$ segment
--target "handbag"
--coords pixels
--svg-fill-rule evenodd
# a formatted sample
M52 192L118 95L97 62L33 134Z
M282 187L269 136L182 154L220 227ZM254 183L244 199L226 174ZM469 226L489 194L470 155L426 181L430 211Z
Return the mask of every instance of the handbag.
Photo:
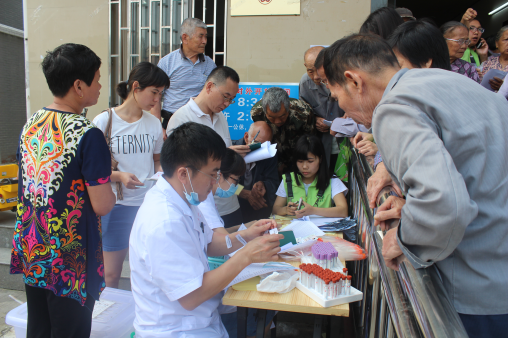
M118 171L118 166L119 162L115 160L112 150L111 144L112 124L112 111L109 107L107 110L108 114L108 120L104 133L105 138L110 151L111 159L111 167L112 171ZM117 200L123 200L123 194L122 183L120 182L115 182L116 186L117 196Z

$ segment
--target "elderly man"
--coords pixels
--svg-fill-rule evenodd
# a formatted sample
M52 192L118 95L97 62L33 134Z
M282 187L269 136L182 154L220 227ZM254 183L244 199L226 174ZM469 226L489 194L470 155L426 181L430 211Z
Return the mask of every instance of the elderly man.
M243 156L251 150L248 145L232 145L228 124L226 118L222 112L226 108L233 103L238 90L239 77L236 71L229 67L221 66L213 70L210 74L204 86L198 96L189 100L187 104L180 108L173 116L169 122L167 129L168 137L174 129L186 122L195 122L206 125L216 131L223 139L226 145ZM237 195L226 198L221 198L214 196L215 203L218 211L223 220L226 227L237 225L242 223L242 218ZM204 142L200 139L196 139L195 142Z
M289 97L286 91L278 87L272 87L265 91L262 99L255 104L251 110L251 117L254 122L259 121L266 121L273 131L272 143L277 143L278 165L278 169L279 175L292 170L292 153L297 141L303 134L315 134L315 116L310 106L305 101L294 99Z
M330 135L330 126L324 123L325 120L332 122L336 118L344 116L344 111L340 109L337 101L331 97L330 92L326 87L318 73L315 66L315 62L318 55L325 47L320 46L309 48L304 55L304 65L306 68L306 72L301 78L299 86L299 97L310 105L313 109L316 116L316 130L322 133L321 139L325 148L326 158L329 166L333 170L337 161L337 157L339 152L339 147L334 136Z
M164 135L167 135L165 130L169 120L174 112L187 103L190 97L194 97L198 95L202 89L208 76L216 66L212 59L204 54L205 48L207 41L207 25L202 21L195 18L186 18L181 25L181 47L162 58L158 63L158 67L165 71L169 77L171 84L169 88L165 90L161 104L157 104L150 112L158 118L163 118L163 123Z
M274 157L252 163L247 163L247 169L244 175L240 178L239 183L245 187L239 195L240 199L239 201L244 223L263 218L267 218L270 216L275 199L275 195L279 182L277 167L277 154ZM251 144L253 141L263 143L272 139L272 131L269 125L263 121L259 121L251 124L250 129L245 133L243 138L232 142L235 145L242 145Z
M440 272L450 300L459 314L470 337L502 337L508 332L508 293L505 288L508 281L508 141L506 134L508 126L506 99L482 88L462 75L439 69L401 69L389 45L379 37L367 35L353 35L334 42L325 55L325 70L330 90L337 96L348 116L372 128L387 170L406 194L407 200L392 197L379 208L375 217L377 222L398 216L401 220L400 226L389 230L384 237L383 256L388 266L397 269L397 260L403 253L416 269L436 265Z

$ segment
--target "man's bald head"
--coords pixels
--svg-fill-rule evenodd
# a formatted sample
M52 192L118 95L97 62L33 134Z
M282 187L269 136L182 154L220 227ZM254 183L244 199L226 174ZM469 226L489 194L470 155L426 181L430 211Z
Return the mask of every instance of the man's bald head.
M325 47L321 46L317 46L307 49L307 50L304 55L304 61L306 65L313 66L316 58L319 53Z
M315 63L318 54L325 48L321 46L310 47L305 53L304 56L304 65L306 68L307 73L309 77L313 80L315 84L319 86L321 81L321 79L316 72Z
M255 142L258 142L263 143L267 141L271 141L272 139L272 131L270 127L266 122L262 121L260 121L252 123L248 131L244 135L244 139L246 143L246 144L250 144L256 135L259 130L259 134L256 138Z

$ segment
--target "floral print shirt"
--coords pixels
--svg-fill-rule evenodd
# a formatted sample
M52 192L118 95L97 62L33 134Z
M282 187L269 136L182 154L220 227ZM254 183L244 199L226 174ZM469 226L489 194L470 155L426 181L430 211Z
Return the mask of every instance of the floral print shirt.
M506 72L508 72L508 66L504 67L502 65L499 60L500 56L492 56L488 58L488 60L483 63L483 66L482 70L479 75L481 80L483 77L490 69L495 69L500 70Z
M18 202L10 269L11 274L22 274L25 283L30 286L43 288L53 291L55 295L73 299L84 305L88 295L97 300L105 286L104 275L100 217L95 214L86 187L103 184L110 181L111 169L111 158L103 133L84 117L76 114L43 108L33 115L25 125L21 133L17 157L19 168Z

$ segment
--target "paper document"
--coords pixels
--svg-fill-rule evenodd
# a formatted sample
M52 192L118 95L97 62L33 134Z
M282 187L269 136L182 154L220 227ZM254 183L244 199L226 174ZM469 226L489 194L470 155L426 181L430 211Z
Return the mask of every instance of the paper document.
M294 269L296 268L287 263L272 262L270 263L253 263L248 266L243 270L240 273L228 286L229 287L233 285L254 277L262 275L270 272L286 270L290 269Z
M146 179L146 181L157 181L163 174L163 172L158 172L155 174L150 178Z
M313 222L309 221L294 221L284 228L285 231L292 230L294 233L296 238L302 238L314 235L317 236L323 236L324 232L317 227Z
M503 80L507 74L506 72L496 69L490 69L484 76L481 82L481 85L487 89L491 91L495 91L491 88L489 81L495 77L499 78Z
M276 145L277 144L271 144L270 140L266 142L262 143L261 147L258 149L247 154L244 158L246 164L259 161L262 160L275 156L276 152L277 152Z

